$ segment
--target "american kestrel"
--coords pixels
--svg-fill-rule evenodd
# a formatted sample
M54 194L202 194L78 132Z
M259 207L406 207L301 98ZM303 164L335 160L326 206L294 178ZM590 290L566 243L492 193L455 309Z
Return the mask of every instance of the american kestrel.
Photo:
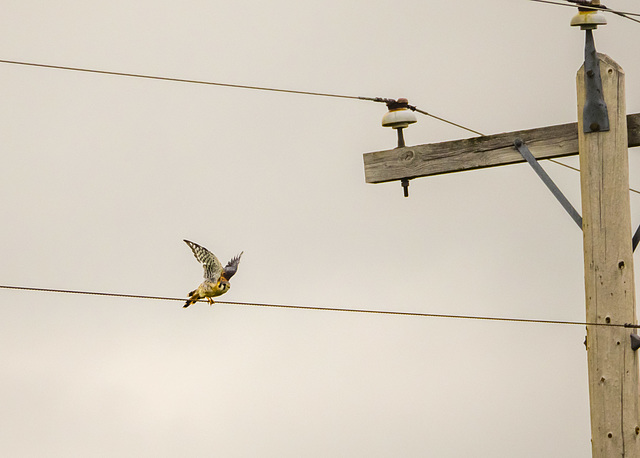
M211 297L219 296L227 292L230 288L229 279L236 273L239 262L243 252L231 259L224 268L216 256L211 252L205 248L195 243L188 240L184 240L191 249L194 255L199 262L203 264L204 270L204 281L193 291L189 292L189 298L183 307L183 309L205 297L211 306L214 302Z

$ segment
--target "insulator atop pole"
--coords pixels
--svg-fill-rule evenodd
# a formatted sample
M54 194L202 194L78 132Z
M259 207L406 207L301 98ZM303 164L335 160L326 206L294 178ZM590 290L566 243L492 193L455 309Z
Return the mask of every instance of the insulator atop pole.
M584 8L578 7L578 12L571 20L570 26L579 26L583 30L596 29L598 25L606 25L607 23L606 18L596 10L589 8ZM600 0L594 0L591 2L576 2L587 6L600 7Z
M396 100L388 100L386 103L389 111L382 117L382 127L390 127L396 130L398 139L398 148L402 148L406 147L404 138L403 129L407 127L411 124L417 122L417 118L409 106L407 98L400 98ZM404 197L408 197L409 178L403 178L401 181Z
M382 127L391 127L394 129L402 129L408 127L409 124L415 123L417 119L414 113L408 108L408 100L405 98L400 98L396 101L390 101L386 104L389 110L382 118Z

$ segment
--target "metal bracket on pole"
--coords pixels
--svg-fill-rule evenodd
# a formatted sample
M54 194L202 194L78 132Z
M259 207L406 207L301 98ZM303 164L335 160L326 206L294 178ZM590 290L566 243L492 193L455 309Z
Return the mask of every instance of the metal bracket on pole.
M586 98L583 110L583 128L585 133L604 131L610 130L607 106L603 98L602 81L600 73L600 66L595 47L592 30L586 30L584 72L585 70L585 90Z
M547 187L552 193L571 217L582 230L582 218L579 214L546 172L544 170L530 151L521 139L516 139L514 142L514 146L539 176Z

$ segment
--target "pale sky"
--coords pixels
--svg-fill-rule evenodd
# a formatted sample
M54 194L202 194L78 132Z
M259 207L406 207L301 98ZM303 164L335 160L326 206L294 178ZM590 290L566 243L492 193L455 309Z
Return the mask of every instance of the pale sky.
M365 184L362 153L394 148L396 133L379 125L387 107L373 102L276 93L0 64L1 200L0 285L184 297L202 281L202 269L181 239L190 239L214 251L222 262L245 250L230 291L219 300L326 307L577 321L585 320L582 233L526 164L412 180L408 199L398 183ZM498 457L586 457L591 453L584 326L492 322L198 303L184 310L181 302L0 290L0 450L9 457ZM575 75L583 60L584 33L568 25L576 10L521 0L456 1L127 1L3 0L0 18L0 59L179 78L371 97L404 97L423 110L489 134L577 121ZM627 112L640 112L639 24L609 14L609 24L595 33L597 51L608 54L626 70ZM469 133L420 114L417 123L404 132L408 145L468 138ZM542 165L579 210L579 174L548 162ZM640 189L638 148L630 150L631 186ZM637 0L612 0L608 7L640 12ZM640 195L631 194L633 230L640 222Z

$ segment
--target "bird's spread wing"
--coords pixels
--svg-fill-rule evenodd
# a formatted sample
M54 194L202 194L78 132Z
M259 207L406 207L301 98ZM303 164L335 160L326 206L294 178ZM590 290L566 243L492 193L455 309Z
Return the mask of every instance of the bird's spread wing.
M217 283L223 271L221 263L215 255L205 248L193 242L186 240L184 240L191 249L194 255L199 262L203 264L204 270L204 278L214 283Z
M240 253L240 254L232 258L227 264L224 268L223 273L223 275L226 280L230 280L230 279L237 271L238 265L243 252Z

